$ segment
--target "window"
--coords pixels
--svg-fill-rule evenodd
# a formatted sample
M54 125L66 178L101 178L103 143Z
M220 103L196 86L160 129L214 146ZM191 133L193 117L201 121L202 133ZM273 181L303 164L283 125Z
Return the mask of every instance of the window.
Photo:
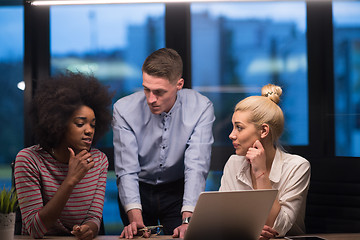
M342 156L359 157L360 155L360 68L360 1L334 1L333 7L334 61L334 77L335 91L334 95L335 117L335 134L336 156Z
M125 5L100 5L78 6L52 6L50 10L51 40L51 74L53 75L66 70L75 71L92 74L115 92L114 102L118 99L142 88L142 76L141 67L145 59L149 54L157 49L165 46L165 25L164 21L165 7L163 4L127 4ZM110 130L109 133L98 143L98 147L112 147L112 134Z
M309 145L307 61L306 22L306 7L305 2L282 2L242 3L199 3L191 5L191 11L192 27L191 31L192 67L192 84L194 89L198 90L208 97L214 103L216 119L214 127L215 146L232 145L228 137L232 129L231 120L233 110L237 102L250 95L261 95L261 86L271 83L277 84L283 88L282 100L280 104L285 114L285 130L281 140L284 145Z
M1 124L0 145L0 186L11 187L11 177L10 164L15 158L17 153L23 148L24 136L24 103L23 92L24 88L23 75L23 47L24 43L23 28L23 19L24 15L22 6L0 6L0 82L1 86L0 91L0 120Z

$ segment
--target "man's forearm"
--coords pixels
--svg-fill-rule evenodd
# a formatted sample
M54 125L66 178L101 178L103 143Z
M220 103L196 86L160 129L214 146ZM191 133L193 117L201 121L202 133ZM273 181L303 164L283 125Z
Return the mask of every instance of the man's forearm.
M143 222L142 213L143 212L139 209L135 208L136 209L132 209L127 212L127 213L129 220L130 224L132 222Z

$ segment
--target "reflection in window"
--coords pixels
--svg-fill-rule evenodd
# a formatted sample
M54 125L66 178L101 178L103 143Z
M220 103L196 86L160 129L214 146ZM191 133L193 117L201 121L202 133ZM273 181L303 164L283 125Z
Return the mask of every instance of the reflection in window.
M282 140L283 144L294 145L308 145L308 112L307 69L306 18L306 7L304 2L275 2L263 3L219 3L191 4L192 34L192 82L193 88L198 90L211 99L214 103L216 118L214 127L215 145L231 145L228 136L232 130L231 118L235 104L240 100L250 95L259 94L262 86L269 83L273 83L282 86L284 93L280 104L285 114L285 129Z
M334 97L335 101L335 134L336 156L360 156L360 70L360 1L335 1L333 4L333 21L334 43L334 65L335 93Z
M9 6L7 7L0 7L0 86L0 120L1 124L0 145L0 168L5 167L10 169L10 163L14 160L16 155L24 146L24 105L23 92L24 88L23 75L23 52L24 38L23 33L24 29L23 24L23 6ZM11 171L6 172L2 172L0 179L1 186L11 186L10 179ZM3 182L3 177L6 177L7 182Z
M116 92L114 101L137 90L142 87L142 78L141 67L144 60L149 54L157 49L165 46L164 20L165 8L164 4L127 4L125 5L99 5L77 6L52 6L50 10L51 32L51 72L53 75L66 70L83 72L93 74L106 85ZM112 134L110 130L109 133L98 143L98 147L112 147Z

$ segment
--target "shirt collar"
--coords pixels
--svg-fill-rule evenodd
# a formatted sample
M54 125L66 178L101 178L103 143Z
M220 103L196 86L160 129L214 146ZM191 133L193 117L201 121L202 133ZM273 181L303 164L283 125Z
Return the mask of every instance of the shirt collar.
M182 90L178 90L177 92L177 96L174 104L168 113L164 112L160 114L161 117L170 116L173 114L180 105L180 101L181 101L180 99L181 97L179 93Z
M239 167L239 170L236 176L237 179L242 182L245 183L252 188L252 183L250 173L250 164L243 155L242 157L241 155L242 160Z
M270 173L269 178L272 182L279 182L281 177L281 172L284 162L284 161L282 157L282 152L278 149L277 148L276 152L272 165Z
M272 165L269 176L270 181L276 183L280 181L282 167L284 162L283 163L282 152L278 149L277 148L276 152ZM238 180L242 181L252 187L251 178L249 174L250 168L250 164L243 156L243 161L241 161L241 164L239 168L239 171L236 176Z

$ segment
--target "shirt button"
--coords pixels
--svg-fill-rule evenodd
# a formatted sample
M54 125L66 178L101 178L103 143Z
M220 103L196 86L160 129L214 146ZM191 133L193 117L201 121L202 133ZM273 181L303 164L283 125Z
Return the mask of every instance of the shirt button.
M163 129L166 131L167 131L167 128Z
M160 164L160 167L162 167L162 164Z
M162 149L165 149L167 147L163 146Z

